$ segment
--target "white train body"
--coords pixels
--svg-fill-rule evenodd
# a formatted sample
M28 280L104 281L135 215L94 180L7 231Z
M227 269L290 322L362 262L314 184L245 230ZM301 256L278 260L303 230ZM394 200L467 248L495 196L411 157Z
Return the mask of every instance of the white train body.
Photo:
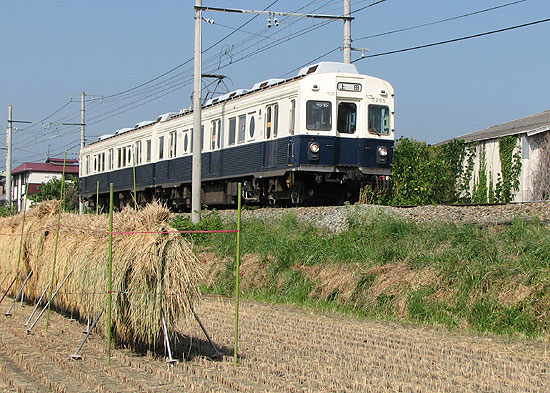
M226 205L235 203L238 182L242 182L244 202L267 203L341 202L354 199L360 187L390 174L394 139L394 91L389 83L381 79L359 74L353 65L338 63L321 63L302 69L298 76L287 80L272 79L258 83L250 90L241 89L207 101L202 110L202 201L212 205ZM112 136L104 135L99 140L84 147L80 154L80 194L94 204L97 181L100 189L100 203L106 203L110 183L114 184L118 205L129 203L134 187L134 169L139 203L145 203L155 198L163 200L175 208L187 208L190 202L193 111L163 114L154 122L141 122L132 129L121 129Z

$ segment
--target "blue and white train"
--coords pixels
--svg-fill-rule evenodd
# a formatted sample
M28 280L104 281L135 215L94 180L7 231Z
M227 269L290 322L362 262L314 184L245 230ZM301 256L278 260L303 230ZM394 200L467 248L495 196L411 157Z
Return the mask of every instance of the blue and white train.
M201 201L211 207L236 204L238 182L243 183L242 196L245 203L288 205L339 203L356 200L362 186L386 180L391 173L394 139L394 91L392 86L382 79L360 74L353 64L322 62L302 69L297 76L289 79L270 79L256 84L250 89L237 90L209 100L203 105L201 135L202 188ZM96 186L99 182L100 205L108 204L109 183L114 183L116 207L131 203L134 186L134 167L138 204L144 204L158 198L176 210L190 208L191 192L193 113L190 109L175 113L166 113L154 121L137 123L135 127L122 129L84 147L80 153L80 195L95 205Z

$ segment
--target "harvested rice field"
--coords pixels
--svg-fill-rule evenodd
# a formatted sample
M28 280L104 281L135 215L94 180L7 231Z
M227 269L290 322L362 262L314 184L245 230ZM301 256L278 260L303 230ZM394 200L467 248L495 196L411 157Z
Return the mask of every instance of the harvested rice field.
M479 337L438 329L361 320L343 316L325 315L290 306L241 301L240 316L240 363L236 369L233 365L234 304L231 299L205 295L195 309L213 339L225 356L221 362L208 359L213 353L197 323L192 319L176 323L175 355L180 361L171 367L164 362L164 358L117 348L112 353L111 367L107 367L104 337L93 334L82 350L83 360L71 360L68 356L76 350L86 326L56 313L52 315L49 330L45 332L45 321L40 321L29 336L23 325L33 307L16 305L13 316L0 318L0 391L39 392L137 392L356 392L550 392L550 356L543 341L527 341L490 337ZM7 309L9 298L1 305Z

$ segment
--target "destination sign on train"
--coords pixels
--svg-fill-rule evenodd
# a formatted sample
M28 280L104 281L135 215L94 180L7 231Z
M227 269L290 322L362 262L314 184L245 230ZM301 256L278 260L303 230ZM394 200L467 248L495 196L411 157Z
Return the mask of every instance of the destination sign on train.
M337 89L341 91L350 91L359 92L363 89L362 88L361 84L357 83L353 83L339 82L337 85Z

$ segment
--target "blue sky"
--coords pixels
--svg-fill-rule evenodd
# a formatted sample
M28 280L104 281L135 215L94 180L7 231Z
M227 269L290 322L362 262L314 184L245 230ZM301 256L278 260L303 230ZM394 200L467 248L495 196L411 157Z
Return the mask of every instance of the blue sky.
M58 124L80 122L80 92L105 96L104 100L87 101L86 131L89 141L123 127L131 127L139 121L155 119L159 114L191 106L193 39L193 0L150 2L96 0L92 2L62 1L45 2L30 0L4 3L3 37L0 42L2 86L0 90L0 110L7 125L8 105L13 104L14 120L40 121L62 107L60 111L45 121L56 123L47 127L18 124L13 139L13 167L24 161L42 161L49 150L51 156L61 156L66 149L70 158L76 158L79 144L79 127ZM432 143L550 109L550 53L549 49L550 21L524 28L436 47L360 60L355 63L360 72L387 79L396 90L396 137L404 136ZM288 77L297 73L295 69L342 45L343 27L340 21L325 24L318 20L279 17L279 27L266 28L267 17L206 11L203 16L214 20L214 24L203 23L203 49L210 47L246 22L250 22L204 54L203 72L227 75L227 89L250 88L255 82L274 77ZM353 47L369 49L369 55L452 39L550 18L550 2L546 0L526 0L498 9L402 32L364 39L360 38L437 21L507 4L514 0L464 0L458 1L424 0L391 0L363 9L375 0L351 0L355 19L352 24ZM332 14L342 14L343 0L276 1L272 0L243 1L203 0L204 6L256 9L264 9L273 3L269 10ZM153 82L121 95L116 94L140 85L180 65L184 65ZM336 49L321 60L342 61L342 51ZM5 169L5 152L0 151L0 168ZM362 54L354 51L352 58L357 60Z

